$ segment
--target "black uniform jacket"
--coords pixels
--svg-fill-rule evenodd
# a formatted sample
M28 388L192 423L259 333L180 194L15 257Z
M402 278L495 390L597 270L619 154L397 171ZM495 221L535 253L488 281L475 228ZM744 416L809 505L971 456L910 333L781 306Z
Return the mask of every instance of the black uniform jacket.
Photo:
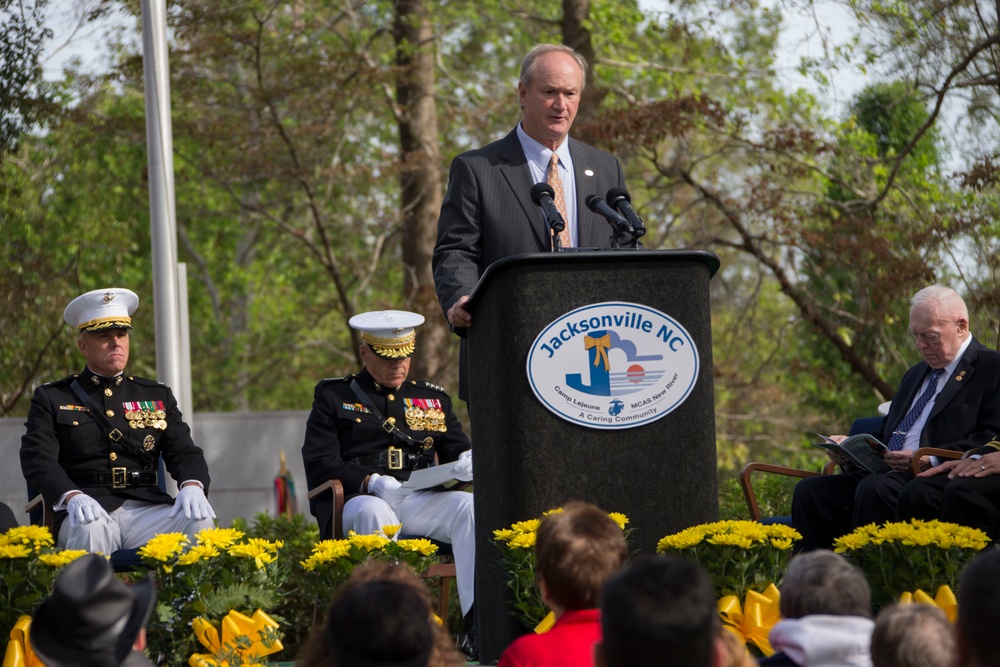
M398 441L384 429L380 420L368 410L351 389L351 380L355 378L362 390L385 419L393 419L397 428L419 442L433 438L433 453L443 463L455 461L462 452L470 449L470 442L453 411L450 397L442 388L428 382L408 380L397 390L378 385L366 369L349 377L322 380L315 388L314 401L308 420L302 452L308 487L312 489L332 479L341 480L347 497L357 494L365 477L371 473L390 474L400 479L408 479L409 471L390 470L352 460L387 451L390 446L400 447ZM440 409L444 416L444 430L427 430L420 421L407 416L415 408L426 409L428 406ZM321 526L329 525L332 503L328 501L312 501L311 510Z
M46 384L36 389L31 402L20 452L22 471L27 481L51 505L55 505L66 492L77 489L93 497L110 513L129 499L166 504L174 501L155 484L119 489L91 484L95 473L110 474L113 468L124 468L128 471L157 471L160 455L172 477L179 482L198 479L208 492L210 479L203 451L193 443L189 427L183 420L171 390L163 383L128 375L105 379L84 368L83 373ZM108 422L124 435L119 442L111 441L107 431L70 388L75 378L94 406L103 411ZM126 412L138 412L141 419L126 419ZM64 518L65 511L56 515L57 525Z

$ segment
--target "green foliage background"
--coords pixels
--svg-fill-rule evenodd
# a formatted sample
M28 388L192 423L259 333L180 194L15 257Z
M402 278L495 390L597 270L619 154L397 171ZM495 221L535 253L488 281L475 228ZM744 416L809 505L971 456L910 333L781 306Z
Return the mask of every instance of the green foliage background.
M997 279L998 147L996 89L981 83L996 63L996 8L978 2L848 3L857 27L823 57L787 63L777 47L792 14L813 12L813 3L671 2L641 7L636 1L593 0L582 25L595 53L588 98L573 133L621 157L634 202L647 221L649 248L706 248L720 254L723 270L712 280L713 350L720 476L729 476L750 458L820 466L807 444L815 432L844 432L855 417L875 414L914 357L906 329L907 297L936 280L957 286L973 307L973 331L989 345L1000 339L1000 283ZM194 411L307 409L316 380L358 367L346 320L353 311L400 306L404 277L395 55L391 29L396 3L304 0L193 0L168 6L179 258L189 266ZM0 160L0 415L23 416L35 385L79 370L73 337L57 318L71 295L111 283L131 287L141 296L130 367L140 375L155 376L139 2L91 0L93 14L119 17L106 41L112 61L96 74L73 64L37 98L26 98L17 147ZM564 40L563 15L580 3L487 1L426 3L434 38L440 162L425 167L445 172L454 155L505 135L519 118L514 92L519 60L534 42ZM866 72L873 82L840 112L808 90L788 87L782 73L794 65L822 91L843 72ZM456 387L457 338L438 351L445 369L434 381ZM958 129L946 125L939 108L951 99ZM41 84L29 52L26 73Z

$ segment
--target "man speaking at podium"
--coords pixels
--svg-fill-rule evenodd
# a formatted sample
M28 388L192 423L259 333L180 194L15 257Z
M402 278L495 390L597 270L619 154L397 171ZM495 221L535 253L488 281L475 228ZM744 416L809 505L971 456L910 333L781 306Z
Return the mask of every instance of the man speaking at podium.
M632 239L632 235L617 231L608 221L586 207L588 196L604 197L611 188L625 189L622 166L614 156L568 137L585 84L587 61L571 47L552 44L536 45L522 61L517 93L523 114L521 122L504 138L479 149L456 156L451 165L448 186L439 217L437 243L432 257L436 292L449 323L461 337L473 321L465 306L469 295L487 266L505 257L518 254L549 251L556 248L611 248L613 233L621 244ZM532 200L532 186L544 182L552 186L552 201L565 223L559 242L553 242L552 231L541 206ZM464 343L461 362L460 397L468 400Z

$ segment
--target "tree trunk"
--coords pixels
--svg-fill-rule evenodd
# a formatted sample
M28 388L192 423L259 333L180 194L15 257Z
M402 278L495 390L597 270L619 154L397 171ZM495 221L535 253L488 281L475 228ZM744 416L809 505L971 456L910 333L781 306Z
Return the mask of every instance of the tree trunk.
M418 353L414 356L410 373L413 378L439 379L452 341L434 290L431 259L436 237L437 220L442 200L442 176L440 166L439 134L436 107L435 55L432 30L428 14L429 0L398 0L395 4L394 36L396 45L396 81L401 162L400 169L402 223L402 253L405 273L404 284L404 302L406 308L424 315L427 319L418 336Z
M569 46L585 57L589 65L586 83L572 134L576 139L593 144L595 139L587 129L595 127L592 122L598 114L598 110L606 92L594 85L595 54L590 33L585 27L585 22L589 16L591 0L563 0L562 40L565 45Z

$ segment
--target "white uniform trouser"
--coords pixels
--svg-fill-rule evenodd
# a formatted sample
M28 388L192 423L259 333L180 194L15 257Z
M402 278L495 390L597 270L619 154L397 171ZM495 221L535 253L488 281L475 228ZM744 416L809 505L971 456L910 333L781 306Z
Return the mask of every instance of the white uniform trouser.
M423 536L451 544L456 568L456 582L463 615L471 609L474 597L475 530L472 493L458 491L435 492L427 491L416 491L404 499L398 515L384 500L372 495L359 495L348 500L344 505L343 524L345 532L352 530L359 534L371 534L379 531L382 526L401 524L401 533L414 536Z
M198 520L185 518L182 510L172 518L167 518L174 506L167 504L157 504L134 500L126 500L122 506L109 514L110 520L100 519L71 529L69 519L64 520L60 528L57 544L60 548L96 552L108 555L119 549L141 548L153 537L159 534L179 532L186 534L193 545L195 541L195 536L201 529L214 527L213 519Z

